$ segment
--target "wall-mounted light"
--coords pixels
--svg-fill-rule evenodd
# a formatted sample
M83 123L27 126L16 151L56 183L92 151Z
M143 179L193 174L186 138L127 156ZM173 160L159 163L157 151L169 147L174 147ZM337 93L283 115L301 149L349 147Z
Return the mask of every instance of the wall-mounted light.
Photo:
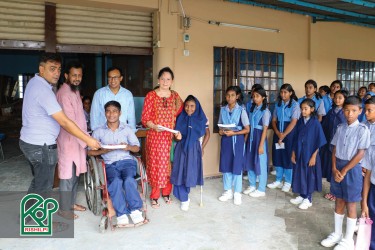
M235 24L222 22L214 21L211 20L207 22L212 25L222 26L231 27L247 29L260 30L260 31L275 32L279 33L281 31L278 29L264 28L260 27L244 25Z

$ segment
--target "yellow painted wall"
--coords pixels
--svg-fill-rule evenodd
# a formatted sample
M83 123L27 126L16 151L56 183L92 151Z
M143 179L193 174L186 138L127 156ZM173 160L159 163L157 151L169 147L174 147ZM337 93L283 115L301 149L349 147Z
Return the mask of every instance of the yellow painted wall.
M335 79L337 58L375 61L375 29L339 23L320 23L312 24L309 17L296 14L217 0L190 0L182 1L187 16L192 17L192 27L185 32L181 27L180 8L177 0L63 0L53 0L56 2L98 7L130 9L153 11L156 18L154 25L154 42L160 46L154 48L154 69L155 83L158 70L165 66L169 66L175 71L175 82L173 87L180 94L183 99L189 94L195 95L200 101L210 121L210 128L212 132L213 125L213 46L223 46L274 52L282 52L285 56L284 67L285 82L292 83L299 97L304 94L304 82L311 78L316 80L319 85L329 84ZM204 172L206 176L218 174L218 168L220 147L218 134L213 134L204 155ZM227 27L220 27L208 24L208 20L269 28L279 29L281 33L276 33ZM183 32L189 33L191 37L190 43L183 44ZM190 51L190 57L183 56L184 47Z
M192 26L186 32L181 28L180 19L175 15L169 15L168 22L162 22L162 29L170 31L168 36L177 37L177 47L173 43L169 50L174 50L174 59L163 60L175 64L170 66L175 70L175 88L183 98L190 94L195 95L200 101L211 122L210 128L212 132L213 104L213 46L223 46L284 53L285 57L285 82L292 83L299 97L304 94L304 84L307 79L315 79L319 85L330 84L336 77L337 58L353 59L375 61L375 29L339 23L311 23L311 19L306 16L216 0L208 0L200 1L183 1L185 11L188 17L192 17ZM218 169L220 146L220 139L217 134L213 134L204 155L204 175L217 175ZM220 27L208 24L208 20L278 29L281 33L275 33L227 27ZM177 1L170 1L168 9L178 11L179 7ZM163 38L161 38L161 48L155 48L156 55L163 57ZM183 45L183 32L190 34L191 38L190 42ZM190 52L190 57L183 56L184 45ZM159 69L165 65L156 63L155 68ZM161 11L161 20L165 12ZM158 62L164 62L159 57ZM177 28L177 33L173 34Z

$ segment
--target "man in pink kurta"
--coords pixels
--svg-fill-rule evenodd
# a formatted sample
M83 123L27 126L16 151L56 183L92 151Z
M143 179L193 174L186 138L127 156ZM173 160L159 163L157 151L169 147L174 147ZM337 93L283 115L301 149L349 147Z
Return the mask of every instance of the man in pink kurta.
M75 203L79 178L80 174L87 172L86 159L86 144L70 134L61 127L60 133L57 139L58 153L58 170L60 181L59 187L60 191L60 209L59 214L65 218L74 219L79 217L72 212L72 210L85 212L86 208ZM77 62L71 62L66 69L65 77L66 81L57 92L57 99L65 114L83 131L87 131L87 126L82 103L80 96L79 88L82 78L82 65Z

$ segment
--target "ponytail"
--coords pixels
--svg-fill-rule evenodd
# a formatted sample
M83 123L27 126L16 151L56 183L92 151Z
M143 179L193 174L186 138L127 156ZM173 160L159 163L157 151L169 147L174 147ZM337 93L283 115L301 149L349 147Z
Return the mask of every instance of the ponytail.
M322 99L323 99L323 98L319 92L316 91L314 92L317 99L317 100Z

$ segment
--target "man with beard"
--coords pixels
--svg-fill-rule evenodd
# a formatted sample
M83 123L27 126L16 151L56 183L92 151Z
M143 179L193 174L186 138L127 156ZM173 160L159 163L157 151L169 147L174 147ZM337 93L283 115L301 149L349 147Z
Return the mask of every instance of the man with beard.
M87 172L86 159L86 144L79 139L74 137L62 128L57 139L58 153L58 170L60 182L59 181L60 201L60 209L59 214L63 217L70 219L75 219L79 217L71 211L86 211L85 207L81 205L75 204L78 184L80 174ZM83 66L78 62L73 61L73 62L68 63L64 75L66 80L57 93L57 99L65 114L83 131L87 131L87 126L79 90L83 72Z
M19 146L29 163L33 175L33 179L29 188L28 193L34 193L45 196L52 190L55 168L57 161L57 150L56 139L60 131L60 126L69 133L85 142L91 148L100 148L99 142L86 134L71 120L65 115L56 99L56 95L53 91L53 87L57 84L61 71L61 59L60 55L51 53L42 54L39 64L39 73L29 81L26 87L23 101L22 114L22 128L20 134ZM53 223L54 230L60 228L59 224ZM33 203L28 202L25 207L30 207Z

